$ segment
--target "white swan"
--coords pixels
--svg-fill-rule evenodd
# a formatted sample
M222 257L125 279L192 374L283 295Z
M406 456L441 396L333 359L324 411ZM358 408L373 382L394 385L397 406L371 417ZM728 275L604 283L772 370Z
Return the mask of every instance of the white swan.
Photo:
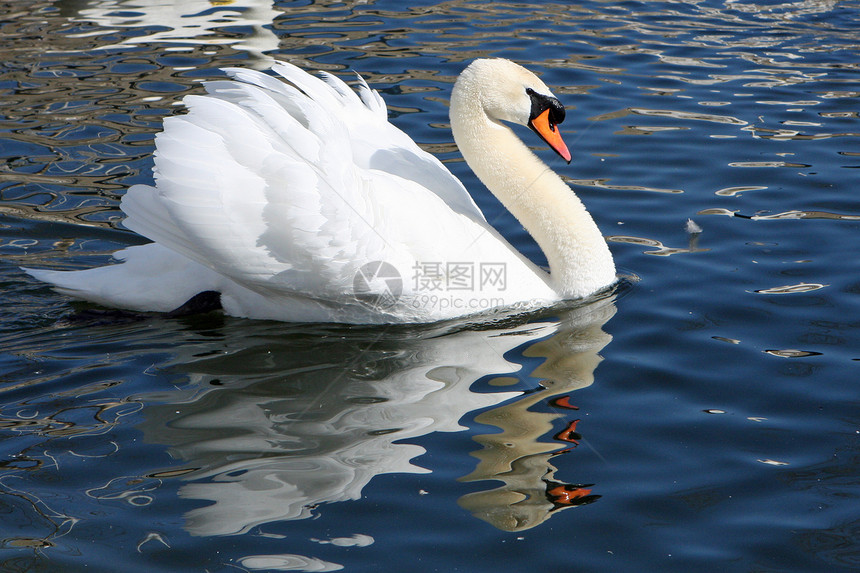
M170 312L204 291L230 315L262 319L359 323L430 322L507 306L531 307L589 295L616 281L613 258L595 222L569 187L522 143L504 121L529 126L569 162L569 153L555 126L564 119L564 108L538 76L503 58L472 61L456 81L451 95L450 116L454 138L469 166L534 238L547 257L550 273L538 268L508 244L486 220L460 182L439 162L388 121L384 100L361 79L357 93L329 73L317 78L286 62L272 67L288 84L256 70L225 69L232 79L205 83L207 95L185 97L188 114L167 118L156 140L154 186L132 186L121 202L126 227L155 242L116 252L120 264L79 271L24 270L72 296L109 306L140 311Z

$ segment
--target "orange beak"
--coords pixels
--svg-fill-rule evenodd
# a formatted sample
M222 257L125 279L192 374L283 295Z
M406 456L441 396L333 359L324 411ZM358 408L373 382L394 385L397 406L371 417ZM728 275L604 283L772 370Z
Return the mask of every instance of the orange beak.
M551 110L547 109L529 122L529 127L535 131L550 147L569 163L571 160L571 155L555 124L551 123L549 117Z

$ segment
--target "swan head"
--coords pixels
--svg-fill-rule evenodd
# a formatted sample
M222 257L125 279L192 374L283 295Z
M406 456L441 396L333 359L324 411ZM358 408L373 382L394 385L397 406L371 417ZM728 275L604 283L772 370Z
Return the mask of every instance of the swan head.
M559 132L558 126L565 120L565 108L541 79L524 67L505 59L479 59L472 62L460 75L452 92L452 116L456 107L465 103L461 98L468 98L478 103L491 121L506 122L527 126L536 133L557 153L569 163L571 155Z

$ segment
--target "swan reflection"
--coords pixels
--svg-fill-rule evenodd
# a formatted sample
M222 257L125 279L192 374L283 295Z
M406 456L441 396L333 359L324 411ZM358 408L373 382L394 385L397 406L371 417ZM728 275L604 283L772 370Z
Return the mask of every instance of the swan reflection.
M236 535L268 522L309 518L320 504L357 499L373 477L387 473L424 473L418 458L426 450L408 441L430 433L466 430L459 422L472 411L483 410L475 420L501 428L500 433L475 438L484 447L474 454L480 461L466 480L502 480L502 487L464 496L460 503L475 515L502 529L521 529L537 525L557 509L595 498L555 480L549 458L560 450L576 444L573 430L554 443L540 441L554 429L553 421L570 413L567 393L593 383L593 372L600 360L598 353L612 338L601 329L616 310L611 299L606 299L515 325L365 328L254 323L254 330L219 330L216 339L185 347L169 367L187 374L192 381L184 389L146 396L143 429L147 441L166 444L185 469L161 473L181 476L186 482L180 489L181 497L210 502L186 514L186 530L195 535ZM561 414L529 411L536 402L556 397ZM513 380L516 390L496 388Z

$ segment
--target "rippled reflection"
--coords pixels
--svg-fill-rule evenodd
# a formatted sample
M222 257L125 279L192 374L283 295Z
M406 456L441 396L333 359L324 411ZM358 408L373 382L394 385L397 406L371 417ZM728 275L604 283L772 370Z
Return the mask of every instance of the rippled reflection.
M500 428L500 432L475 437L484 448L474 453L479 460L478 466L464 481L497 480L504 484L495 489L469 494L460 499L460 504L476 516L503 530L520 531L537 526L558 510L592 502L601 496L592 494L591 484L566 483L557 479L551 458L578 446L581 436L576 432L578 420L570 420L554 437L556 442L545 442L542 438L557 429L556 423L577 407L570 402L576 398L571 392L591 385L594 380L594 371L601 359L598 354L612 339L602 328L615 312L615 306L607 303L599 307L586 307L583 312L564 316L553 335L527 344L522 350L523 356L544 359L531 373L531 377L539 379L542 390L481 413L475 421ZM530 409L540 403L548 403L556 408L556 412L546 413Z
M250 52L258 62L258 66L264 66L272 59L264 54L278 48L278 40L270 25L281 12L275 9L271 0L232 0L228 2L215 2L208 0L185 0L181 2L170 0L91 0L83 2L72 0L59 0L58 5L62 13L85 26L84 30L70 35L71 38L93 38L98 42L97 49L113 49L150 44L182 44L227 45ZM222 29L241 26L252 31L232 38ZM150 33L129 35L116 39L118 32L124 29L145 29Z
M592 383L599 352L611 339L601 328L615 312L611 299L562 312L560 318L500 329L361 331L322 337L278 337L278 330L234 336L226 332L224 340L208 350L194 349L194 356L181 351L170 369L187 374L195 381L187 390L144 396L146 421L141 426L148 441L169 445L171 453L183 462L185 470L170 470L188 482L180 488L180 496L210 503L187 514L187 530L195 535L234 535L269 522L309 518L321 504L358 499L373 477L388 473L424 473L419 460L425 449L409 441L433 432L455 432L467 429L460 423L476 410L483 410L476 421L499 427L500 433L477 437L479 466L466 480L502 480L503 487L464 496L462 506L501 529L516 530L536 526L557 510L596 499L555 478L551 457L577 444L573 430L552 441L544 441L560 420L573 411L567 394ZM536 404L565 396L555 414L531 410ZM493 384L501 376L501 382L518 384L516 391L503 391ZM474 383L490 374L495 376L482 391L474 389Z

